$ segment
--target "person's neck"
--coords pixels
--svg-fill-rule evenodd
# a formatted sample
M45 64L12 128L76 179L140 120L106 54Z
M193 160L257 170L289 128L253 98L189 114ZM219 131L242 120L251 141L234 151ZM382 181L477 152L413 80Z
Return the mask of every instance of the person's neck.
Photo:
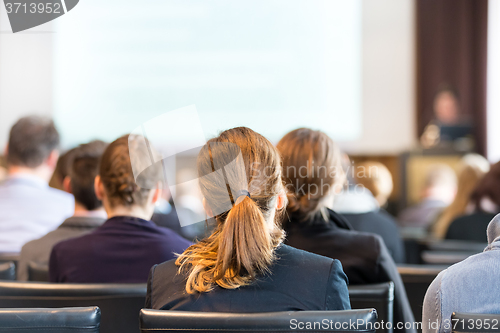
M105 219L107 218L107 216L106 212L103 207L97 209L91 210L86 209L81 203L75 201L75 205L74 216L88 217L92 216L93 217L101 217Z
M10 176L23 175L29 175L34 176L39 178L45 182L48 183L49 180L51 175L49 171L43 165L36 168L29 168L24 166L10 165L8 168L8 175Z
M152 215L152 212L147 211L141 207L136 206L126 207L122 206L119 206L115 207L106 209L107 214L109 219L110 218L117 216L129 216L139 218L145 220L150 220Z

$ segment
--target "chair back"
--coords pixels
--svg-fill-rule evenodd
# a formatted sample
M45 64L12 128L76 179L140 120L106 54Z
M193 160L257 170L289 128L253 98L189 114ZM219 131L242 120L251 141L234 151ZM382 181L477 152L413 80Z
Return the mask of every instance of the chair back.
M452 328L452 333L467 333L498 332L500 328L500 314L481 314L459 313L453 313L451 322Z
M146 284L66 284L0 281L0 308L52 308L97 306L102 310L101 327L101 333L139 333L139 312L145 304Z
M51 333L55 332L62 333L99 333L99 329L101 313L99 307L85 307L83 308L66 308L54 309L32 308L22 308L0 309L0 332L30 332Z
M143 309L140 314L140 325L142 333L161 332L195 333L204 332L245 333L260 332L276 332L285 333L309 330L319 332L352 332L375 333L377 314L375 309L335 311L301 311L254 313L217 313L203 312L171 311Z
M12 281L16 280L16 267L14 263L12 262L3 262L5 263L0 263L0 280L8 280Z
M416 322L421 322L422 318L422 311L425 294L428 288L431 283L441 271L447 268L447 266L427 265L403 265L398 267L398 271L400 274L404 284L405 288Z
M349 293L352 309L361 309L374 308L377 310L378 318L378 322L382 322L386 323L389 322L393 324L394 302L394 282L386 282L386 283L362 285L355 285L349 286ZM380 325L376 333L393 333L393 325L390 327Z
M40 264L36 262L30 261L28 264L28 280L30 281L45 282L49 282L49 269L48 265L42 264Z

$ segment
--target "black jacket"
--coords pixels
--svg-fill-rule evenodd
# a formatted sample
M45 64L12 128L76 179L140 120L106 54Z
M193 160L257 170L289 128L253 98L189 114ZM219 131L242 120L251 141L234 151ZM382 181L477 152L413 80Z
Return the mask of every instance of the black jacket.
M481 212L477 212L475 213L461 216L455 219L450 225L447 231L445 239L463 240L479 242L488 243L486 231L489 223L496 215L491 213Z
M350 309L350 304L347 286L347 279L338 260L334 260L296 249L282 244L276 251L277 259L270 267L271 273L263 275L251 284L235 289L226 289L216 286L211 292L188 295L185 290L186 274L178 275L178 269L173 260L154 266L150 272L146 302L146 308L172 310L245 313L283 311L312 310L341 310Z
M381 210L358 214L342 214L348 221L354 230L377 234L381 236L389 252L396 263L405 263L405 255L404 246L398 227L394 218L384 210L380 209Z
M324 221L320 216L310 221L301 222L293 221L293 214L285 227L287 234L286 244L301 249L332 258L340 260L351 285L378 283L393 281L395 286L394 322L414 322L414 317L406 293L404 285L393 261L381 237L374 234L354 231L347 220L332 210L328 210L329 222ZM415 332L412 330L401 330L398 332Z

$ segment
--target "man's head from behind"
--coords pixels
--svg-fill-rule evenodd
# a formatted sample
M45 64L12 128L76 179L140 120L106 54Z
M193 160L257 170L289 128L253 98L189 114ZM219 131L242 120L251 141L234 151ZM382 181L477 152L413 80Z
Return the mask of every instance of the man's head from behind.
M101 201L97 199L94 189L94 180L98 173L100 159L107 145L105 142L96 140L79 146L73 150L68 175L64 182L64 186L67 191L73 194L77 203L81 205L87 210L94 210L102 207Z
M10 132L7 150L7 161L9 168L14 167L21 167L29 169L36 169L45 164L51 169L53 169L57 160L57 149L59 145L60 138L53 121L49 118L38 116L28 116L20 119L13 125Z

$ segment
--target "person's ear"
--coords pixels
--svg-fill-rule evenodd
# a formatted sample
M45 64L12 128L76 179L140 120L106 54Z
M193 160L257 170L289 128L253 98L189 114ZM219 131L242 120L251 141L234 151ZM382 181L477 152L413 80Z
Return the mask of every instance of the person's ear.
M8 155L8 144L6 144L4 150L4 156L7 157Z
M63 186L63 190L69 193L72 193L71 184L71 178L68 176L66 176L63 181L62 186Z
M46 160L46 164L52 169L55 169L56 167L59 156L59 152L56 150L51 151L51 152Z
M284 191L282 191L278 194L276 202L276 210L280 210L284 208L286 204L286 199L287 201L286 195Z
M159 199L161 199L162 195L162 191L163 192L160 186L159 184L153 192L152 201L153 204L156 204Z
M104 188L103 184L99 175L98 174L95 178L94 183L94 189L96 196L98 200L103 201L104 195Z
M208 203L207 203L205 198L203 198L202 201L203 206L205 211L207 215L207 216L212 217L213 217L213 213L211 208L209 207Z

